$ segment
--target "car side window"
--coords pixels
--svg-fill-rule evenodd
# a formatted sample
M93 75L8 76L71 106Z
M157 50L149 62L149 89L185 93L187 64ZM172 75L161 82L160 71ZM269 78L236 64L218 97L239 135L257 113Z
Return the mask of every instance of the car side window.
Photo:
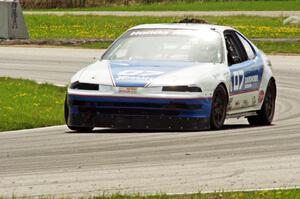
M249 42L243 37L239 34L237 34L237 35L243 46L249 59L253 59L257 56L256 55L254 51L253 48Z
M225 34L225 39L227 52L228 64L229 66L235 64L245 61L243 59L242 53L240 52L238 44L235 39L233 35L231 34Z

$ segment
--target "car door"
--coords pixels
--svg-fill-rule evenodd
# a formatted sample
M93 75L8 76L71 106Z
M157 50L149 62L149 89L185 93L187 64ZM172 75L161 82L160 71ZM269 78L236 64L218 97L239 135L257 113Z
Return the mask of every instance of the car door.
M245 37L233 30L229 30L224 33L226 43L228 66L230 71L231 77L231 81L229 103L229 109L232 113L236 113L248 111L251 111L251 107L255 107L258 102L258 94L261 80L262 76L262 64L258 61L255 50L248 40L245 39Z

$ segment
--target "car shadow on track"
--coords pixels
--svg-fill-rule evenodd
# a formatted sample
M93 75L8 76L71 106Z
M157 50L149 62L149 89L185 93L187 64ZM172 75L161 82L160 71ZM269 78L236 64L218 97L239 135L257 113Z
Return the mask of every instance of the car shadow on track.
M241 129L260 128L256 126L252 126L248 124L227 124L225 125L224 125L222 130L217 131L213 130L197 130L193 131L189 130L190 131L178 130L163 130L143 129L113 129L109 128L95 129L93 131L87 132L68 131L66 131L66 133L71 134L86 134L93 133L112 134L119 134L138 133L180 133L199 132L210 132L208 131L214 132L218 132L232 130Z

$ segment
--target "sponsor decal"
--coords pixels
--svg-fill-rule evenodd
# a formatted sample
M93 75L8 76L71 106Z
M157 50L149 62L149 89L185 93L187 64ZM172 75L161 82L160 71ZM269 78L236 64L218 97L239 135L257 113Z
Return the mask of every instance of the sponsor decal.
M119 87L119 93L137 93L137 87Z
M135 37L142 36L140 37L147 36L164 36L168 35L170 36L187 35L197 35L197 33L196 31L188 30L175 30L154 29L150 30L135 30L131 32L127 35L124 37Z
M254 75L246 76L245 78L245 73L243 70L239 70L237 71L233 71L232 74L232 83L231 92L234 92L246 90L253 89L257 87L259 80L259 79L258 75Z
M174 71L189 66L193 65L192 63L180 62L169 62L137 61L113 61L109 62L112 79L116 87L144 87L148 85L156 78L169 72Z
M262 78L263 68L262 66L258 67L248 66L242 66L242 65L238 67L234 67L230 68L231 72L231 95L240 94L247 92L255 91L259 89L260 83Z
M170 31L162 30L150 30L148 31L134 31L130 33L130 36L135 36L150 35L168 35Z
M135 70L125 70L118 73L117 74L115 79L116 81L121 80L136 80L149 81L154 76L156 77L165 73L166 72L158 71L153 71Z
M255 83L259 81L258 76L259 75L252 75L254 76L249 76L245 78L245 84Z

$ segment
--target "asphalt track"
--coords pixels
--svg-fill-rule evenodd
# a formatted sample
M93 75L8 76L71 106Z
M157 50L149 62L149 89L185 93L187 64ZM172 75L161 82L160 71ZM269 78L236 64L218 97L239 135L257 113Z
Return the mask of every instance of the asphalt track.
M185 193L203 191L238 190L268 189L277 188L300 187L300 109L299 105L300 93L300 56L270 56L277 79L279 94L274 125L267 127L249 127L244 119L236 120L230 120L223 131L180 132L168 132L134 131L99 129L91 133L75 133L68 130L65 126L51 127L39 129L0 133L0 195L21 195L37 196L41 194L70 195L78 196L102 193L141 193L146 194L161 193ZM93 61L93 57L100 55L100 51L92 50L17 48L10 48L0 47L0 76L8 76L28 78L60 84L65 84L72 73L86 64Z
M159 16L157 17L177 16L181 17L188 16L231 16L240 15L255 16L278 17L285 16L283 17L290 16L300 16L300 11L39 11L24 11L24 14L31 15L55 15L59 16L68 15L84 15L107 16Z

